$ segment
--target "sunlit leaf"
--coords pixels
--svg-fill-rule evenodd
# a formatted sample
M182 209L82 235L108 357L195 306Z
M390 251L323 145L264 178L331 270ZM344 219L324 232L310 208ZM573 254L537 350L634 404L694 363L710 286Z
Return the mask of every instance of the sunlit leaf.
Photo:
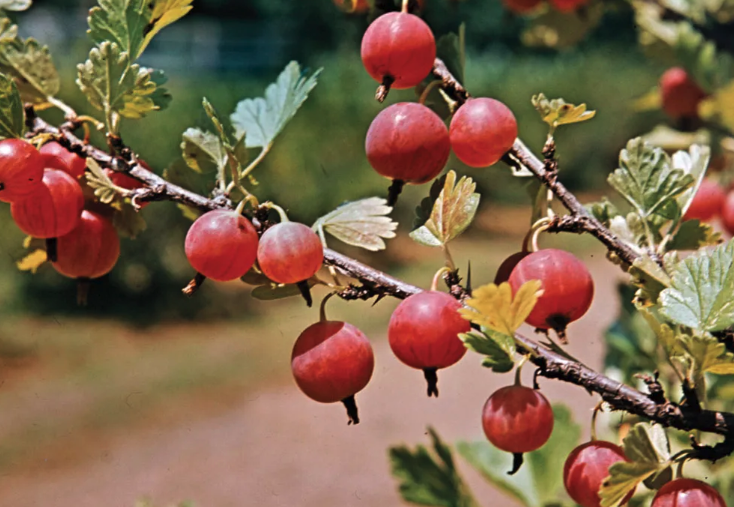
M638 257L628 271L632 277L632 283L639 288L635 296L637 306L646 307L651 306L657 303L660 293L666 288L671 286L671 282L670 278L663 268L646 254Z
M25 131L25 119L23 106L20 95L13 80L0 73L0 138L22 138Z
M679 263L673 272L671 286L660 293L661 313L671 321L701 331L713 331L726 329L734 324L734 243L730 242L710 250L698 251Z
M721 244L724 240L721 233L717 231L708 223L701 222L697 219L689 220L683 222L666 247L670 250L697 250L703 247Z
M35 274L42 264L44 264L47 260L47 254L45 250L37 249L23 257L23 258L15 264L20 271L28 271Z
M253 99L246 99L238 103L235 111L230 118L238 138L246 134L246 147L251 148L262 148L270 146L277 136L294 116L316 85L320 69L309 77L297 62L293 61L288 64L275 83L270 84L265 91L265 96Z
M483 366L487 367L498 373L505 373L512 370L515 364L514 358L516 347L513 337L487 328L482 332L475 331L458 335L466 347L471 350L485 356L482 362Z
M116 186L95 160L91 158L87 158L87 166L88 172L86 175L86 180L89 186L94 190L94 194L101 203L109 204L116 198L117 194Z
M682 341L683 346L693 359L695 369L702 373L709 373L725 375L734 374L734 354L728 352L724 343L711 336L695 335L692 336L688 335Z
M561 98L548 100L543 93L532 97L532 103L541 116L542 120L554 129L560 125L576 123L586 121L592 119L595 115L595 111L588 111L586 104L581 104L577 106L573 104L567 103Z
M464 176L457 181L457 174L453 171L448 171L443 188L434 203L430 217L427 222L409 234L416 242L429 246L444 246L466 230L473 220L479 204L480 195L475 193L476 185L472 179Z
M392 211L391 207L386 205L386 200L381 198L373 197L344 204L335 210L320 218L314 223L313 228L321 232L325 231L345 243L363 248L372 251L377 251L385 248L384 239L394 238L397 225L388 215Z
M489 284L482 286L474 290L471 297L465 301L466 308L459 309L460 314L466 319L478 325L483 326L510 336L520 327L531 312L537 301L538 297L542 295L541 284L540 280L532 280L524 283L513 297L512 290L509 283L505 282L499 285Z

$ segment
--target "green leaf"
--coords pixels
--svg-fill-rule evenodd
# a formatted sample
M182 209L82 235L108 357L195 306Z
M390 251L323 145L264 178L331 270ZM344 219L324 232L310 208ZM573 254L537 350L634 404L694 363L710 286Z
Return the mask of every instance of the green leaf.
M425 446L419 445L413 450L403 446L392 447L389 451L392 475L398 479L400 494L405 501L421 505L444 507L479 507L456 470L450 448L442 442L434 430L429 427L428 431L432 441L433 454Z
M436 47L437 57L441 59L451 73L460 83L464 83L465 63L465 42L464 38L465 26L463 22L459 29L459 33L447 33L441 36L436 42Z
M108 204L112 203L116 198L118 194L116 186L93 158L87 158L87 166L88 172L86 175L87 184L94 190L94 194L101 203Z
M0 0L0 9L12 11L23 11L28 9L32 4L32 0Z
M698 375L694 374L694 377L704 373L708 373L724 375L729 375L734 374L734 354L727 351L724 343L720 342L715 338L711 336L701 335L686 335L682 340L683 346L694 361L694 370L699 371Z
M632 277L632 283L639 288L635 296L635 302L638 307L648 307L657 304L661 292L671 286L672 282L665 270L651 258L646 253L637 258L628 271Z
M246 134L246 148L265 148L271 145L273 141L295 115L316 85L320 69L308 78L297 62L293 61L288 64L275 83L268 86L265 93L265 97L244 100L238 103L235 111L231 116L231 122L234 127L238 138Z
M734 243L730 242L725 245L721 245L711 250L700 250L677 264L672 274L672 286L660 293L661 313L671 321L701 331L714 331L726 329L734 324Z
M113 214L113 224L121 236L132 239L136 238L141 233L146 230L147 225L140 213L135 210L131 204L126 203L122 203L119 210Z
M444 246L454 239L467 229L473 220L479 204L480 195L474 192L476 185L471 178L463 176L456 182L456 173L452 170L447 173L443 189L434 203L430 217L426 223L417 229L410 233L411 238L421 244L428 246Z
M227 164L227 153L218 136L201 130L196 128L189 128L182 135L183 140L181 146L183 157L189 167L194 170L201 173L220 170Z
M536 451L525 454L526 466L522 467L515 475L510 476L506 473L512 468L512 455L499 450L484 440L472 443L462 442L457 443L457 450L488 482L527 507L541 507L560 504L559 499L563 488L561 471L567 456L578 443L581 433L580 426L573 421L571 411L563 404L555 404L553 408L556 428L546 445Z
M532 104L541 116L542 120L548 124L553 130L561 125L582 122L592 119L595 115L595 111L587 111L586 104L581 104L577 106L573 104L567 103L561 98L548 100L543 93L532 96Z
M585 206L589 212L591 214L606 226L608 226L613 218L620 215L620 213L616 206L613 204L605 197L602 201L588 204Z
M0 73L0 138L22 138L25 132L25 119L23 106L19 92L13 80Z
M660 323L650 311L644 309L639 311L650 326L667 356L673 359L680 359L685 357L686 351L683 340L676 333L671 327L666 324Z
M672 199L678 196L693 185L694 178L680 169L673 169L670 159L663 150L647 144L640 138L636 138L629 141L626 148L621 151L619 160L620 166L609 177L609 182L637 211L643 219L649 217Z
M667 250L698 250L703 247L721 244L724 240L720 232L716 231L710 224L701 222L697 219L684 221L674 235L672 239L667 245Z
M88 61L77 66L78 74L77 83L93 107L106 112L116 112L127 118L141 118L151 111L163 109L167 104L167 100L155 102L168 95L161 92L153 78L155 72L151 69L143 68L136 64L130 65L129 54L122 52L118 44L106 42L91 50Z
M490 368L497 373L505 373L511 371L515 365L514 356L516 350L516 346L513 337L498 332L486 327L481 334L477 330L469 333L464 333L459 335L466 348L473 351L486 356L482 361L483 366Z
M632 428L624 440L623 448L626 456L631 462L617 462L609 468L610 476L605 479L600 491L601 507L616 507L632 491L643 481L668 467L668 460L670 456L670 450L667 436L663 428L643 423L639 423Z
M271 283L266 285L262 285L254 288L251 293L252 297L259 300L268 301L282 299L301 295L300 289L294 284L288 284L280 285ZM307 281L309 287L313 287L317 283L311 279Z
M394 238L397 225L388 215L392 211L392 207L386 205L386 200L378 197L372 197L344 204L328 214L320 218L314 223L313 228L323 236L324 231L330 234L345 243L372 251L384 250L385 246L384 239Z
M23 40L17 36L17 26L12 24L8 18L0 19L0 72L13 77L17 85L23 101L38 104L46 103L49 97L56 95L60 88L60 78L51 58L47 47L41 45L33 39Z
M131 61L137 60L154 36L163 28L176 21L188 13L192 8L192 0L98 0L100 6L91 8L89 18L89 35L98 45L110 41L116 43L122 50L132 56Z
M45 250L41 249L37 249L24 256L21 260L16 263L17 268L21 271L28 271L35 274L42 264L43 265L47 260L47 254Z

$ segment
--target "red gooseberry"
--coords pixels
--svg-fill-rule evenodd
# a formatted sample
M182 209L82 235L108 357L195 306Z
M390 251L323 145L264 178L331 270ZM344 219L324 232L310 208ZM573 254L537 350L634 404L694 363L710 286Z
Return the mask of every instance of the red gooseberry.
M498 269L495 277L494 284L498 285L508 281L513 270L518 263L530 253L521 251L511 255L502 262Z
M725 229L731 234L734 235L734 191L730 191L727 195L722 206L721 211L721 219Z
M546 398L536 390L518 385L511 385L498 390L489 397L484 406L482 416L482 424L485 435L494 446L503 451L518 454L534 451L543 446L549 440L554 424L554 415L550 404Z
M581 7L589 2L589 0L550 0L552 7L556 10L560 12L572 12L577 10Z
M659 83L662 99L662 108L669 116L675 119L685 117L698 117L698 105L706 97L706 93L700 87L691 77L686 70L680 67L674 67L669 69L662 75Z
M237 279L244 275L253 265L257 256L258 238L256 231L248 219L234 211L226 210L215 210L206 213L197 219L188 231L185 241L185 253L192 267L203 276L219 281L228 281Z
M63 275L73 278L94 279L105 275L112 270L120 255L120 242L116 230L109 220L96 213L84 210L81 215L79 224L74 230L67 234L58 238L57 247L57 258L53 265L56 270Z
M23 200L11 203L11 214L16 224L24 233L37 238L56 238L68 234L78 225L84 204L83 192L78 182L66 173L58 170L46 169L43 175L41 187L30 196Z
M462 162L471 167L484 167L493 165L501 159L503 155L511 149L518 135L517 122L511 110L501 102L490 98L470 99L456 111L452 119L449 130L451 147L456 155Z
M541 280L543 293L525 322L539 329L554 329L562 336L567 325L583 316L589 308L593 299L594 289L593 279L585 265L573 255L565 251L554 249L543 249L528 255L517 263L508 280L515 294L524 283L531 280Z
M372 167L381 175L397 181L418 184L426 183L434 178L441 172L447 161L451 150L447 128L438 115L425 106L417 103L397 103L386 108L377 115L371 124L367 133L365 147L368 160Z
M534 10L541 4L543 0L503 0L503 3L507 9L511 11L519 14L523 14L528 13Z
M369 341L361 331L347 322L323 320L312 325L301 333L294 345L291 361L292 372L297 385L309 398L322 403L333 403L341 401L346 406L350 424L357 424L359 419L354 395L365 387L371 378L374 368L374 354Z
M40 188L43 176L44 166L42 157L33 145L20 139L5 139L0 142L0 201L11 203L25 198Z
M703 179L683 217L684 220L697 219L701 221L707 221L712 219L720 214L726 197L725 191L721 188L717 182L709 179Z
M622 461L629 461L621 447L610 442L594 440L576 447L570 454L565 462L563 474L565 488L571 498L582 507L600 507L601 501L599 494L603 481L610 475L609 467L615 463ZM622 503L622 506L634 495L632 490Z
M317 234L310 228L303 224L292 222L282 222L267 229L260 238L257 257L259 265L263 273L270 279L278 283L287 284L294 284L308 279L319 270L323 262L323 246Z
M76 179L80 178L85 172L86 168L86 159L75 153L68 150L56 141L52 141L43 145L39 150L43 158L45 168L57 169L65 172Z
M680 478L669 482L659 489L653 500L651 507L727 507L725 501L718 491L707 483L696 480L684 478Z
M416 86L431 72L436 56L436 45L432 31L424 21L416 15L400 12L389 12L377 18L366 30L361 43L361 57L365 68L372 78L386 86L398 89L404 89Z
M461 307L460 303L449 294L431 290L415 294L402 301L392 314L389 324L388 335L390 347L398 359L410 367L423 370L428 384L428 396L438 395L436 370L451 366L460 360L466 353L466 349L458 335L470 331L470 323L461 317L458 311Z

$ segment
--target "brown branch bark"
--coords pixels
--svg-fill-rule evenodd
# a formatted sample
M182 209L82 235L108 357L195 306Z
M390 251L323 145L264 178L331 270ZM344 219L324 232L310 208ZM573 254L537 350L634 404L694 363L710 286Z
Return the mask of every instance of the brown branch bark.
M724 435L730 442L734 437L734 414L707 410L690 410L620 383L556 353L525 336L516 335L520 353L530 353L531 360L538 368L541 376L574 384L598 394L616 410L622 410L672 428L686 431L697 430ZM137 201L174 201L198 208L203 211L232 207L231 203L224 198L210 199L174 185L137 163L135 153L122 151L122 155L113 155L84 143L73 134L76 124L68 123L58 128L35 116L31 108L27 118L33 134L46 133L56 135L60 143L73 151L92 158L102 166L126 173L146 184L148 188L132 191ZM557 179L555 173L549 173L543 163L518 139L507 157L508 163L527 168L546 185L569 211L571 215L556 219L551 225L552 231L585 232L592 234L630 265L638 255L623 243L598 221L590 215L574 196ZM349 299L391 296L404 299L423 290L330 249L325 249L325 263L359 282L340 294ZM441 61L437 59L433 74L440 79L445 90L462 104L470 96L459 82L454 79ZM452 281L451 293L459 298L466 297L466 290Z

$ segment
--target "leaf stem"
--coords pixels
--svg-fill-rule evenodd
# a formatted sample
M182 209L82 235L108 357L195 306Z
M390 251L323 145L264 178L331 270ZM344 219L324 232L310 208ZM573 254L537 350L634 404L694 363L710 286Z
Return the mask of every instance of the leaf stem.
M449 249L448 244L444 244L443 243L442 248L446 262L447 267L452 271L456 271L456 267L452 256Z
M337 294L336 292L331 292L324 297L320 305L320 309L319 313L320 317L320 322L324 322L328 321L326 314L326 304L330 298Z
M600 401L595 407L593 411L591 422L591 441L595 441L598 440L597 435L597 418L599 413L604 411L604 401Z
M61 110L64 114L67 120L75 119L77 118L76 111L68 105L59 99L49 95L46 99L48 103L57 108Z
M261 205L269 209L274 209L279 215L281 223L289 222L289 218L288 218L287 214L283 208L272 202L269 201Z
M443 266L436 272L433 278L430 289L432 291L437 291L439 281L442 276L453 271L449 267Z
M401 11L404 13L408 13L409 0L402 0L402 7Z
M269 152L273 144L269 144L261 149L260 153L258 155L239 175L239 179L235 178L228 185L225 190L225 195L228 195L234 188L238 186L240 181L244 180L262 161ZM240 185L240 189L242 188Z
M442 82L438 80L435 80L428 84L421 94L418 103L424 105L431 91L442 84Z

